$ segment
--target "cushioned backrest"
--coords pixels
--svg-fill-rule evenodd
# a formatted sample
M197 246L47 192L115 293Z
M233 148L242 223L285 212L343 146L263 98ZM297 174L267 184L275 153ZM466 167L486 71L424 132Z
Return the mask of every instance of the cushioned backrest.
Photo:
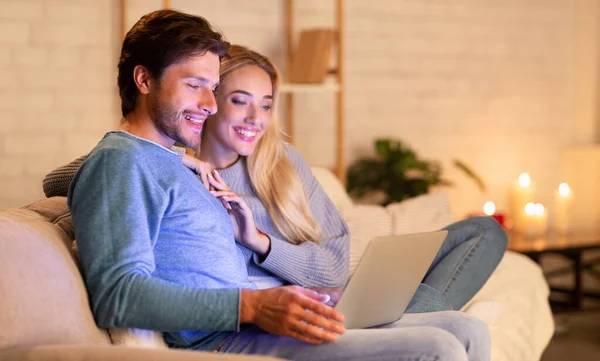
M347 208L352 207L353 202L349 195L347 194L343 185L337 177L330 171L324 167L312 166L311 169L315 177L334 204L339 211L342 211Z
M45 217L29 209L2 209L0 213L0 349L9 347L51 344L94 343L109 344L110 341L105 331L97 328L90 310L84 283L68 247L72 242L65 232L56 224L48 220L53 218L57 224L66 217ZM42 200L41 208L55 207L59 203L62 213L66 213L66 204L63 200Z
M346 209L341 212L342 216L347 223L351 237L350 248L350 258L349 263L350 273L353 274L369 242L378 237L392 235L392 220L386 211L384 207L373 205L356 205Z

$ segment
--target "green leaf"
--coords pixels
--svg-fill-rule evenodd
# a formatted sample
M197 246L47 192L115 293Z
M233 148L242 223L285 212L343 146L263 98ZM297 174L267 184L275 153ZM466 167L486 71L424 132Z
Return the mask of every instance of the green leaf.
M377 139L375 142L375 150L377 155L385 162L388 160L391 152L391 140L387 139Z
M484 182L481 177L480 177L469 167L464 163L461 161L455 159L453 163L456 167L462 171L470 178L476 183L481 192L486 192L487 190Z
M355 195L359 197L364 195L370 191L380 189L384 184L385 165L380 160L374 159L362 159L350 166L347 171L347 189L348 193Z

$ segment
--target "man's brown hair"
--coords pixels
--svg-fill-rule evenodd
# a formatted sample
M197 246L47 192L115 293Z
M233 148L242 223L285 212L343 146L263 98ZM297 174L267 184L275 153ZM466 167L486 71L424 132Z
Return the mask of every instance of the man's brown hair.
M125 116L134 110L138 95L138 90L133 78L133 70L138 65L144 66L150 73L153 78L160 79L165 69L169 66L188 57L200 55L210 52L216 54L221 58L225 56L230 45L218 31L214 30L209 22L202 17L171 10L158 10L145 15L128 31L123 42L118 68L118 83L121 100L122 115Z

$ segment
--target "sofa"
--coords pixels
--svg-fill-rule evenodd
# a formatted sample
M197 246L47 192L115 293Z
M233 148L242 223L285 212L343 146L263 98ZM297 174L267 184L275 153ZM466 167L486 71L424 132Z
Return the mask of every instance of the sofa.
M76 252L73 247L73 233L70 215L64 197L56 197L36 202L18 209L0 209L0 360L158 360L275 360L268 357L229 355L167 349L157 333L136 334L125 330L103 330L95 325L90 309L83 279L78 268ZM523 256L508 251L498 268L484 287L463 310L487 323L492 335L492 361L538 361L553 332L553 323L548 301L549 290L539 267ZM385 207L356 204L348 197L339 181L326 168L314 167L313 172L348 223L351 233L351 267L353 271L370 239L383 235L416 232L437 229L453 222L447 198L442 191Z

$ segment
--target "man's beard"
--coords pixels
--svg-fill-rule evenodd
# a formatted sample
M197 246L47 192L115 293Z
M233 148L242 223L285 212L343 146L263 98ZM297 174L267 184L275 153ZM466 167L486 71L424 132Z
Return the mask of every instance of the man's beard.
M185 138L181 133L181 126L182 121L179 112L168 105L161 102L158 96L153 96L151 99L151 109L150 109L152 120L157 129L163 134L175 141L180 143L189 148L196 148L200 141L200 137L194 137L190 139Z

